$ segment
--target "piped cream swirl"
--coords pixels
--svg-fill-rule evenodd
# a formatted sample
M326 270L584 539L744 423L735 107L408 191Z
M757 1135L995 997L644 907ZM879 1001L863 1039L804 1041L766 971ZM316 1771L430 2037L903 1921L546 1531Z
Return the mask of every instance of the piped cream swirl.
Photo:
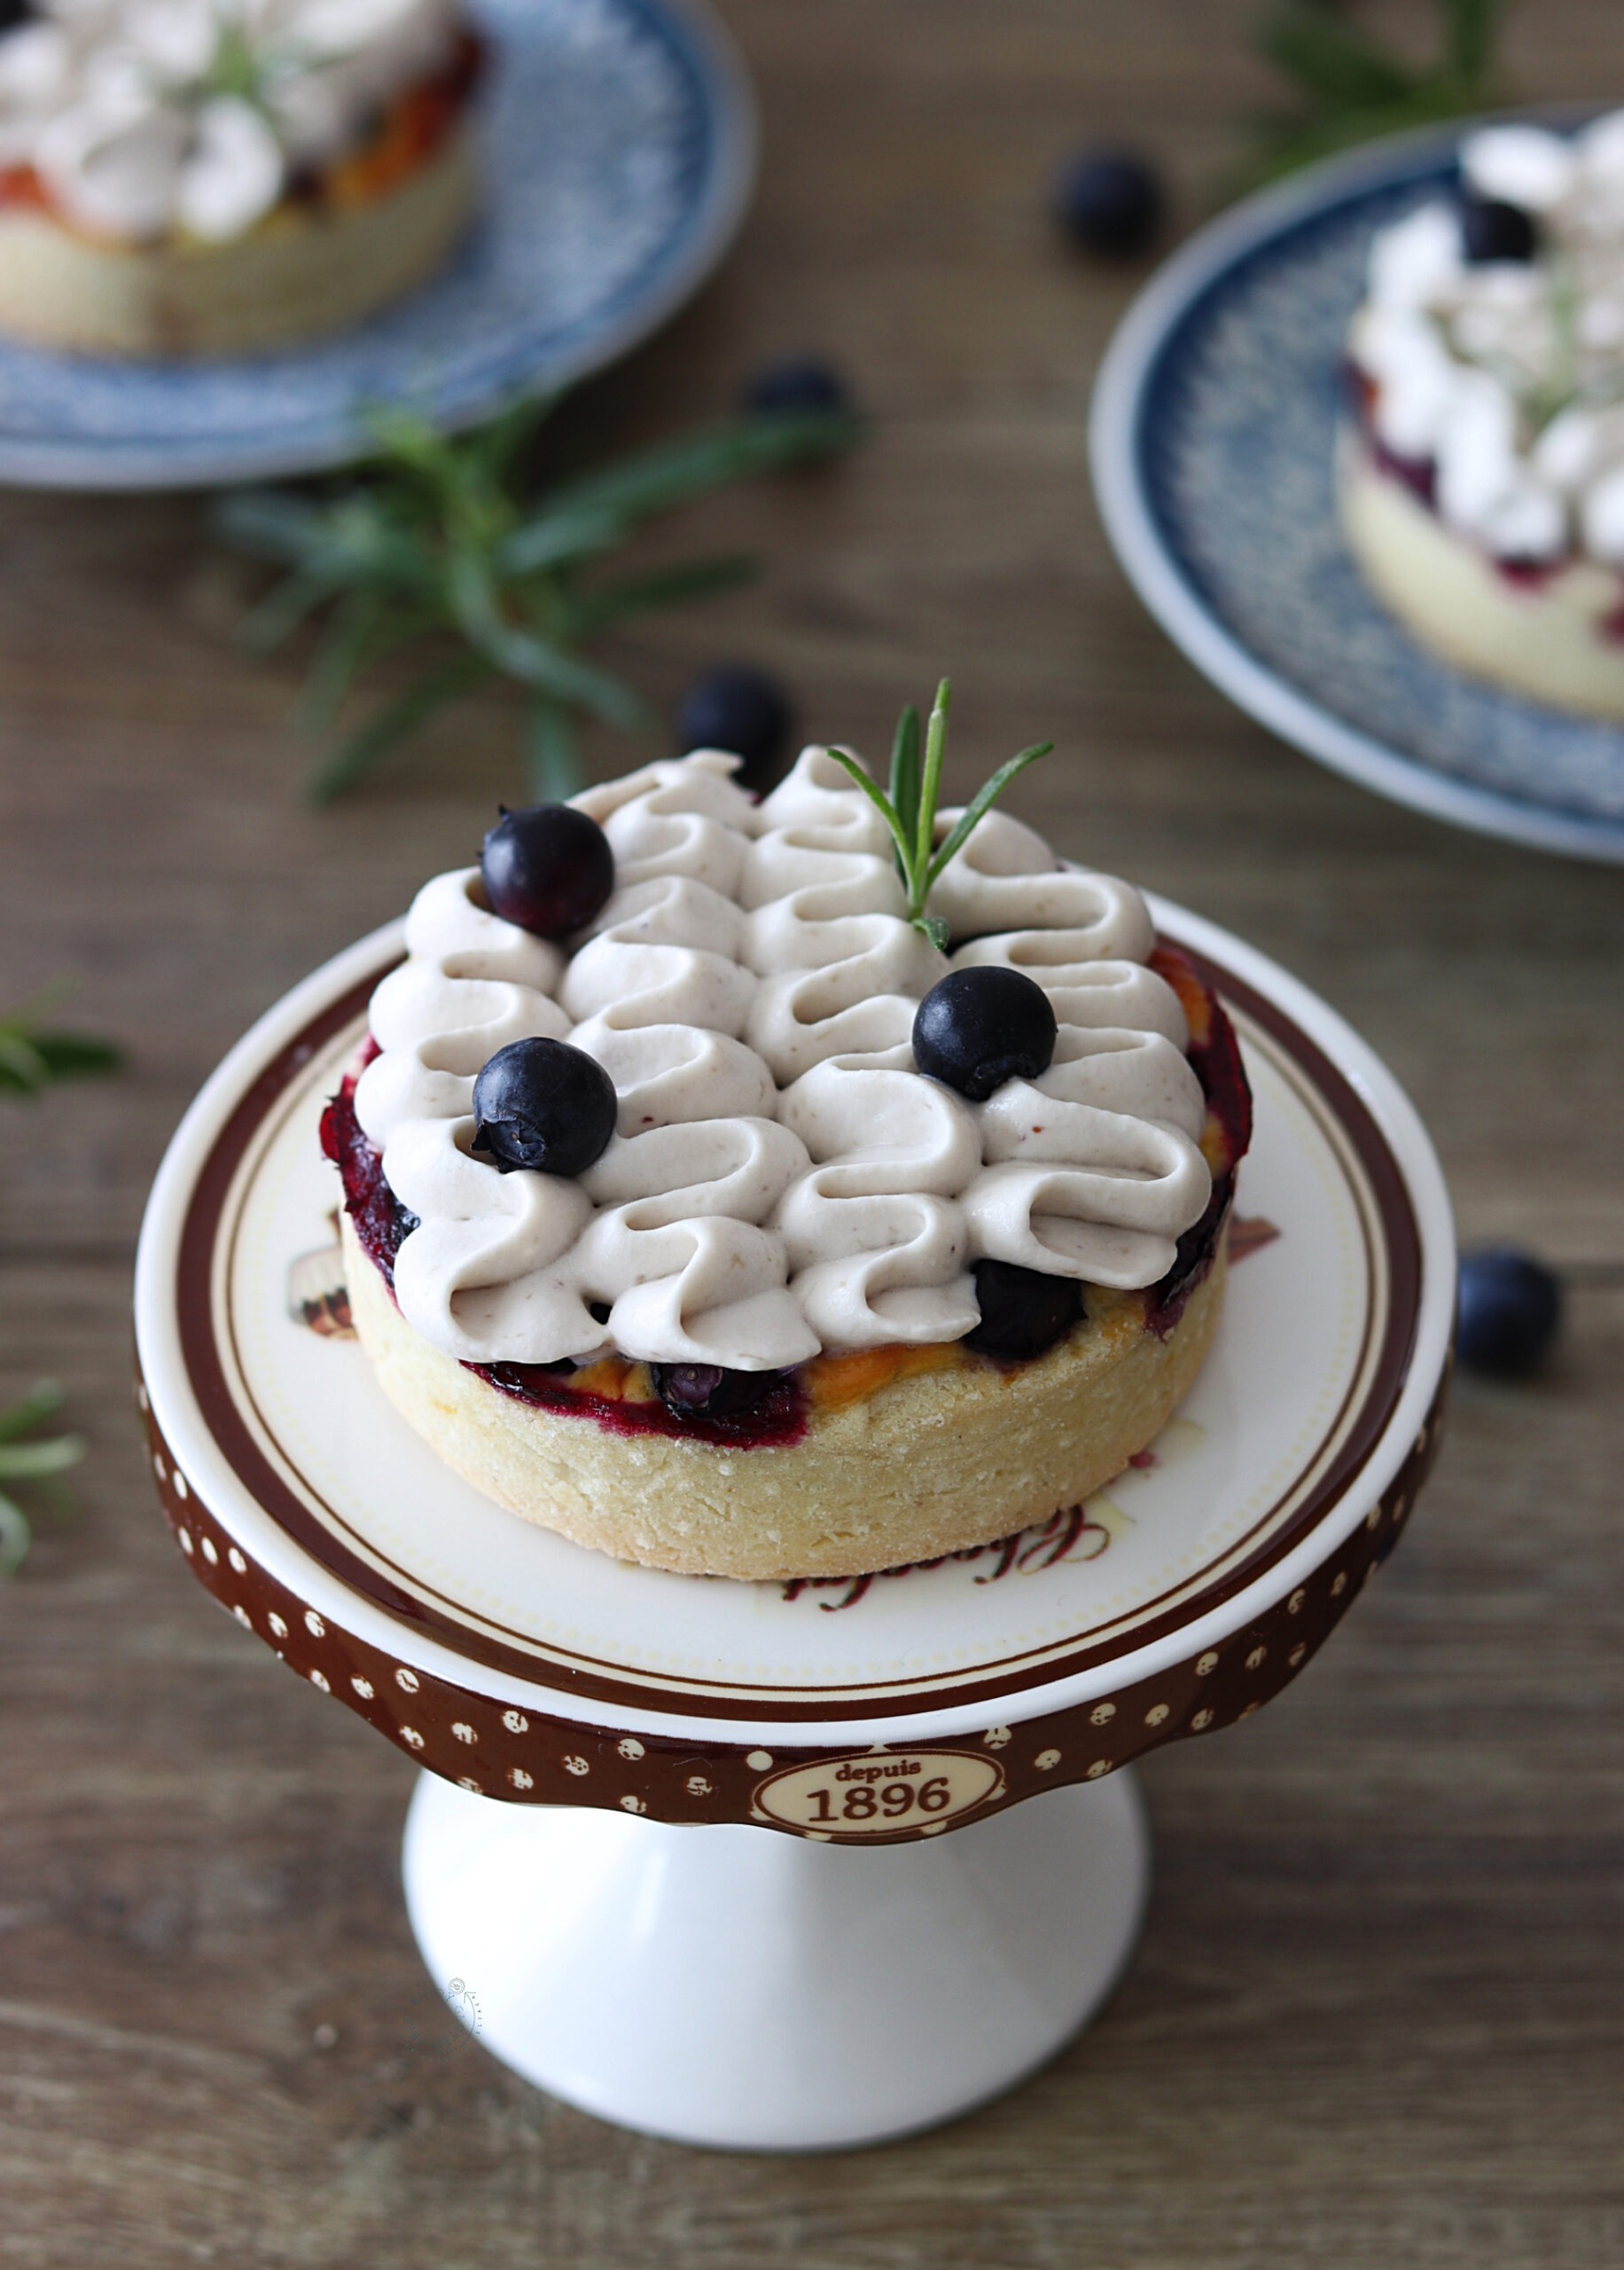
M909 923L886 829L867 801L823 749L812 748L759 808L732 784L733 760L709 751L651 767L576 800L604 826L616 855L616 890L568 956L487 912L472 870L438 878L420 893L407 923L408 959L374 995L371 1029L380 1050L356 1086L356 1113L399 1199L418 1217L395 1259L396 1297L416 1329L464 1360L550 1362L612 1347L647 1361L778 1369L820 1351L958 1339L979 1321L972 1264L987 1256L1112 1287L1149 1286L1172 1266L1177 1239L1206 1209L1211 1180L1197 1145L1205 1108L1176 997L1145 964L1154 935L1140 895L1115 879L1061 865L1042 838L1004 814L989 815L949 866L932 899L958 940L949 960ZM471 1153L472 1077L495 1049L532 1033L567 1039L605 1065L620 1098L616 1132L599 1161L575 1181L496 1169ZM917 1001L949 967L989 960L1023 969L1048 991L1060 1029L1050 1068L975 1106L914 1069L910 1034Z

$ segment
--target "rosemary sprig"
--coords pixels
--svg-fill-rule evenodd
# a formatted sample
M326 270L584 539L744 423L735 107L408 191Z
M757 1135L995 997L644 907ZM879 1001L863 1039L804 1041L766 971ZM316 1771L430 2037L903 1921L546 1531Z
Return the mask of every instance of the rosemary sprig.
M1256 50L1292 85L1299 98L1297 110L1250 121L1253 156L1243 175L1248 184L1278 176L1340 149L1376 137L1480 111L1495 103L1495 47L1507 0L1433 0L1439 27L1437 49L1430 61L1418 66L1362 31L1340 0L1280 0L1252 35Z
M0 1411L0 1580L15 1573L27 1554L33 1536L28 1518L5 1483L49 1484L84 1456L84 1441L75 1435L26 1440L61 1406L65 1392L54 1382L42 1382L19 1402ZM35 1099L55 1081L109 1072L121 1062L120 1053L110 1042L81 1034L42 1028L39 1021L61 996L59 988L0 1020L0 1092Z
M554 403L541 398L459 435L442 435L425 419L396 406L374 411L369 422L379 452L367 472L314 495L279 489L239 491L222 500L217 526L234 547L287 571L244 623L245 643L268 654L311 617L324 618L300 713L307 730L327 732L359 675L389 653L427 645L422 668L402 690L330 748L304 782L310 801L331 802L436 713L493 677L514 680L527 694L526 764L535 794L562 796L576 787L575 718L583 715L630 732L653 722L634 689L584 658L583 646L626 617L714 593L748 578L755 563L736 556L695 560L654 574L618 577L602 572L608 555L645 521L748 477L834 456L858 438L858 423L846 413L764 414L701 432L528 493L522 472L529 445Z
M888 792L881 788L858 760L844 750L831 747L827 754L847 771L884 817L894 843L896 863L906 890L906 918L940 950L946 950L951 933L947 920L928 912L928 895L949 863L1013 779L1028 765L1051 751L1052 741L1029 747L1002 765L976 793L938 847L934 840L950 695L950 683L941 680L925 732L922 759L918 710L910 703L902 712L894 740Z
M82 1438L74 1434L42 1439L27 1439L63 1405L65 1390L56 1382L42 1382L20 1401L0 1412L0 1483L46 1484L81 1461L87 1449ZM0 1486L0 1579L14 1574L26 1557L33 1538L27 1515L8 1489Z

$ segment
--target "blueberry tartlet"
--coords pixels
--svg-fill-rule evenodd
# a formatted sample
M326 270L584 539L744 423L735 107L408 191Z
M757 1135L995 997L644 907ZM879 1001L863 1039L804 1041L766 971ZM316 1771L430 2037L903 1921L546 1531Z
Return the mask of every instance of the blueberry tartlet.
M24 0L0 12L0 332L52 347L133 359L258 352L353 324L427 278L446 258L471 215L476 193L468 118L480 49L453 0Z
M428 882L408 916L405 959L376 989L365 1047L324 1119L323 1143L343 1177L345 1256L355 1327L388 1397L449 1465L514 1513L619 1557L678 1571L757 1579L862 1573L988 1542L1076 1503L1115 1476L1162 1428L1206 1355L1221 1312L1234 1174L1250 1137L1250 1093L1224 1011L1183 953L1158 943L1140 895L1119 880L1061 864L1039 835L1004 813L935 815L905 763L900 799L922 851L910 870L877 794L844 753L813 747L759 804L735 783L736 758L704 750L500 822L480 863Z
M1525 124L1481 129L1462 144L1458 192L1428 201L1375 237L1366 294L1348 337L1351 412L1339 441L1342 523L1372 589L1423 642L1465 671L1575 713L1624 717L1624 113L1616 113L1569 137Z

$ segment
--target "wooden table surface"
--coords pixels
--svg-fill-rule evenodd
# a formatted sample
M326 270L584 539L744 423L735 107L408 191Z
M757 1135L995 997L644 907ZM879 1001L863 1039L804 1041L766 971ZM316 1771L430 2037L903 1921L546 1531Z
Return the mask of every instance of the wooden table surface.
M128 1044L125 1077L0 1113L0 1397L56 1373L92 1446L72 1523L43 1527L26 1573L0 1591L0 2263L324 2265L399 2270L714 2270L1323 2265L1327 2270L1600 2270L1624 2261L1624 1619L1620 1493L1624 1292L1581 1289L1550 1375L1526 1388L1461 1384L1447 1452L1405 1547L1308 1677L1245 1728L1158 1755L1144 1772L1158 1851L1150 1925L1128 1982L1093 2030L1024 2089L946 2132L866 2155L732 2160L639 2140L546 2100L455 2039L408 1935L395 1872L407 1765L246 1640L184 1577L157 1515L128 1403L129 1266L145 1188L180 1110L220 1053L283 989L469 851L513 773L514 713L493 697L367 793L324 815L295 802L294 661L264 669L230 646L243 578L209 546L196 501L53 499L0 498L0 1000L71 974L77 1019ZM618 657L661 701L710 659L756 656L794 685L808 732L880 749L899 701L956 675L957 777L1050 734L1061 750L1014 798L1067 851L1175 895L1278 955L1362 1029L1410 1089L1441 1146L1466 1240L1513 1235L1565 1262L1624 1261L1624 901L1618 875L1448 831L1332 779L1238 716L1172 652L1123 584L1092 513L1081 439L1090 372L1137 276L1068 258L1044 222L1045 179L1069 144L1105 129L1156 153L1191 224L1232 149L1230 122L1262 93L1236 0L730 0L764 105L765 173L738 250L689 311L571 410L572 444L614 444L722 408L761 356L808 345L837 354L878 421L869 449L835 473L766 486L696 514L684 539L759 546L772 564L757 591L638 630ZM1530 95L1624 95L1624 37L1607 0L1550 0L1517 21L1511 64Z

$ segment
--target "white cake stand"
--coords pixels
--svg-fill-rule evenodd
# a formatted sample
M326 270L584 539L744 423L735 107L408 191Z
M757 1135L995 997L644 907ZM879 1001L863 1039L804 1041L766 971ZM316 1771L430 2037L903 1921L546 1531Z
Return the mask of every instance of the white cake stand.
M1130 1954L1144 1903L1148 1842L1128 1763L1148 1748L1249 1716L1298 1672L1393 1546L1432 1461L1445 1384L1454 1295L1453 1238L1441 1170L1411 1107L1355 1034L1278 967L1192 915L1158 906L1159 928L1199 961L1236 1020L1257 1100L1257 1138L1242 1175L1236 1264L1215 1351L1150 1459L1095 1499L1001 1546L866 1580L781 1586L675 1577L618 1564L511 1519L445 1470L381 1397L334 1290L334 1177L316 1148L318 1112L362 1031L370 990L401 951L396 928L365 940L291 993L231 1052L179 1129L151 1198L137 1272L140 1395L164 1511L196 1576L301 1678L345 1703L424 1766L405 1831L406 1902L430 1973L465 2023L512 2069L602 2117L702 2145L792 2150L863 2144L937 2123L1002 2090L1053 2054L1108 1994Z

